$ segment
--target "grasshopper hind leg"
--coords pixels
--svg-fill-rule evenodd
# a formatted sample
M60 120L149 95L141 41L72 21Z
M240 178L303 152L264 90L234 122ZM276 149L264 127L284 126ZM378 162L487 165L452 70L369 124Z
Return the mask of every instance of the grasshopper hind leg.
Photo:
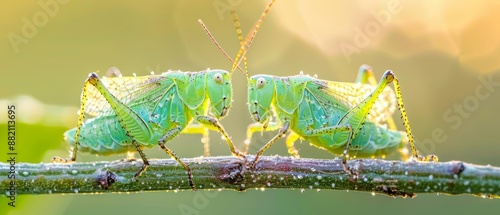
M79 142L81 127L82 126L85 119L85 117L84 113L87 101L88 88L88 81L86 81L84 85L81 98L81 102L78 121L77 128L74 145L70 151L70 158L65 159L57 156L54 156L51 160L52 163L70 163L76 161L77 152L78 150ZM119 69L115 67L112 67L107 70L105 77L121 77L122 75Z
M362 65L361 65L358 71L358 74L356 78L355 83L368 84L373 86L377 86L378 84L377 80L376 79L371 66L364 64ZM388 116L385 120L386 120L387 126L392 130L397 130L394 120L392 116Z
M410 145L410 149L412 158L418 161L428 161L437 162L439 158L435 155L419 156L415 146L415 142L413 137L404 105L400 88L399 80L398 80L393 72L389 70L384 73L382 78L383 84L388 84L392 82L394 85L398 106L403 120L403 124L405 128L407 135L408 141ZM359 70L358 76L356 79L356 83L367 83L374 86L378 85L372 71L370 67L366 65L362 65ZM394 121L392 117L388 117L386 120L388 127L393 130L397 130ZM406 149L401 149L400 153L403 160L407 160L407 153Z
M85 82L83 88L81 98L81 102L78 121L75 136L75 140L74 145L70 151L70 158L67 159L56 156L54 156L51 160L52 163L70 163L76 161L77 151L78 151L79 141L81 130L81 128L85 119L85 109L87 101L88 93L88 87L91 85L89 81L90 76Z
M398 106L403 120L403 124L405 128L408 138L410 145L410 149L412 154L412 158L417 160L418 161L423 161L438 162L438 157L435 155L419 156L415 146L415 142L413 137L404 105L399 82L395 75L392 71L389 70L384 73L385 80L394 84L395 91L398 103Z
M378 81L376 79L371 66L364 64L362 65L361 65L358 71L358 74L356 78L355 83L366 84L373 85L371 86L376 86L378 85ZM386 117L385 122L390 130L398 130L395 123L394 119L391 114L391 116ZM405 161L409 159L408 156L408 151L407 147L403 147L405 148L399 149L399 153L401 157L401 159Z

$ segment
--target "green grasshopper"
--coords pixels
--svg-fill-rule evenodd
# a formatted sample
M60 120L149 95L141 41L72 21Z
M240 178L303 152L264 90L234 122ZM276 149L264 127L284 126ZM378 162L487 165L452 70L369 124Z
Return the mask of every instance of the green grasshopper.
M280 77L268 75L255 75L248 79L248 96L249 110L256 124L250 124L247 133L247 140L250 140L253 133L258 131L279 129L279 133L258 151L252 165L252 167L265 150L290 130L292 131L285 142L290 155L298 157L298 151L294 148L294 143L297 139L302 138L309 141L312 145L338 155L342 154L344 167L348 156L359 157L384 157L394 151L402 149L409 142L413 158L420 160L428 160L437 161L437 157L431 155L424 158L419 156L415 148L414 141L404 107L398 80L392 71L386 71L382 77L378 85L367 84L362 80L374 79L371 69L367 66L362 66L356 83L346 83L321 80L307 75L300 75L288 77ZM395 109L396 102L401 111L406 133L397 130L393 125L391 117ZM394 82L395 93L386 86ZM270 122L273 112L277 117L277 122ZM383 124L385 120L388 124Z
M291 156L298 157L298 152L294 146L294 142L300 138L307 140L313 145L336 155L343 155L343 167L349 173L346 163L349 156L358 157L383 157L392 152L399 150L405 160L405 146L409 142L413 159L420 161L438 161L437 157L433 155L422 157L418 155L406 112L404 108L399 82L394 73L389 70L385 72L378 84L377 84L370 66L362 65L355 83L335 82L317 79L308 75L302 75L282 77L270 75L256 75L249 78L247 69L245 73L248 83L248 107L253 120L257 122L248 126L246 145L250 143L253 133L268 130L279 130L278 134L259 150L250 166L253 168L264 151L268 149L271 145L291 131L286 140L286 145ZM241 46L235 61L243 59L262 22L263 14L250 38L245 41L242 40L240 28L237 31ZM406 132L398 131L391 117L396 109L396 103L400 110ZM390 83L394 84L395 92L388 87ZM271 117L276 117L277 121L271 122ZM237 17L233 13L234 21L238 22ZM237 64L232 67L233 72ZM237 28L240 24L234 24Z
M143 148L158 145L187 171L190 186L195 190L190 167L179 159L173 151L166 147L165 143L182 133L200 133L207 135L208 129L215 130L222 134L230 148L231 153L240 157L245 156L236 150L228 135L218 120L227 115L232 103L232 94L231 73L221 70L208 70L197 72L189 72L171 71L157 75L135 77L123 77L119 71L111 70L105 77L101 78L95 73L91 73L85 82L81 97L81 104L77 127L70 130L64 134L65 138L73 147L69 159L54 157L52 162L67 162L76 161L77 150L103 155L121 153L136 150L140 155L143 161L143 165L134 177L134 181L146 170L149 164L148 160L143 152ZM85 121L86 116L94 117ZM191 121L197 121L198 125L192 124Z

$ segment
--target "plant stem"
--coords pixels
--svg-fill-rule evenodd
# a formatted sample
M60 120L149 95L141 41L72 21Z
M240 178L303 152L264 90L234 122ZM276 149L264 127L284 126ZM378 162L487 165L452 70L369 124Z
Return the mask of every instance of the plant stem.
M371 159L363 159L349 160L348 165L354 174L350 175L343 170L340 159L323 160L319 159L296 159L278 156L273 157L262 157L254 170L247 169L247 164L244 159L233 157L215 157L183 159L192 168L196 189L226 189L242 191L251 188L337 190L361 191L394 196L413 197L416 193L469 194L483 197L498 198L500 194L500 168L496 167L475 165L458 161L435 163L408 162ZM149 167L145 173L139 177L139 182L131 181L134 175L143 164L139 161L121 161L65 164L42 163L38 164L19 163L14 166L16 171L14 180L8 178L11 165L6 163L0 163L0 192L9 195L10 190L20 194L79 193L131 192L161 190L190 190L186 171L173 160L157 160L151 159ZM16 187L10 185L14 182Z

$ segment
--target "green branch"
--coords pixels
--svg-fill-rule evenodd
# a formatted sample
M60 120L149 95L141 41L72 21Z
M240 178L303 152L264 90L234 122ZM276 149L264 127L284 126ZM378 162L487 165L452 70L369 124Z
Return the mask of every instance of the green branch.
M327 160L317 159L297 159L277 157L263 157L252 171L246 168L245 160L234 157L216 157L183 159L192 167L196 189L221 189L242 191L250 188L262 189L266 188L275 189L301 189L342 190L361 191L392 196L414 197L416 193L467 194L484 197L496 198L500 197L500 167L480 166L457 161L437 163L423 163L366 159L349 160L348 165L355 174L350 176L343 170L340 159ZM174 160L150 160L150 166L144 174L139 177L139 182L132 182L133 176L142 165L141 161L120 161L87 163L57 164L45 163L35 164L19 163L14 166L16 171L14 181L8 178L12 165L0 162L0 192L4 194L14 191L18 194L77 193L130 192L157 190L191 190L185 170L178 165ZM10 183L16 183L14 188Z

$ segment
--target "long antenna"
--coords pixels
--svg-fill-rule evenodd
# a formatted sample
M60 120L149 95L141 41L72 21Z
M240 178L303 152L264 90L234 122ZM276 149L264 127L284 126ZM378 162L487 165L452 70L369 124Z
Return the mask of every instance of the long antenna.
M248 73L248 66L246 60L246 54L259 29L262 24L263 19L269 11L275 0L271 0L264 11L256 24L252 29L254 29L249 33L244 42L242 38L240 24L236 13L233 7L231 10L231 13L233 17L234 25L236 28L237 35L240 42L240 48L234 61L228 55L219 44L210 32L206 26L200 18L198 21L209 37L216 46L221 52L229 61L233 63L233 65L230 73L232 74L237 67L241 72L243 72L247 78L249 78ZM244 60L245 70L244 72L239 65L243 59Z
M236 30L237 36L240 43L240 47L243 47L245 44L244 40L243 42L241 27L238 16L234 7L232 8L231 9L231 14L233 18L234 26ZM245 54L243 57L244 64L244 68L245 70L244 75L246 76L247 80L249 79L248 70L248 66L246 56ZM233 68L235 66L234 62L233 64ZM239 57L238 55L237 57Z
M223 49L212 35L206 26L201 19L198 19L198 21L209 37L216 46L228 60L232 63L233 63L233 67L232 68L231 73L234 71L235 67L234 68L235 63ZM237 67L240 71L244 73L244 72L238 65Z
M251 37L245 42L242 44L240 49L235 59L235 61L238 63L234 64L231 70L232 71L234 71L238 66L241 62L241 60L245 57L241 58L239 57L244 56L245 56L259 29L265 16L266 16L269 11L275 0L271 0L271 2L269 3L259 19L257 23L254 27L254 29L252 33L251 32Z

